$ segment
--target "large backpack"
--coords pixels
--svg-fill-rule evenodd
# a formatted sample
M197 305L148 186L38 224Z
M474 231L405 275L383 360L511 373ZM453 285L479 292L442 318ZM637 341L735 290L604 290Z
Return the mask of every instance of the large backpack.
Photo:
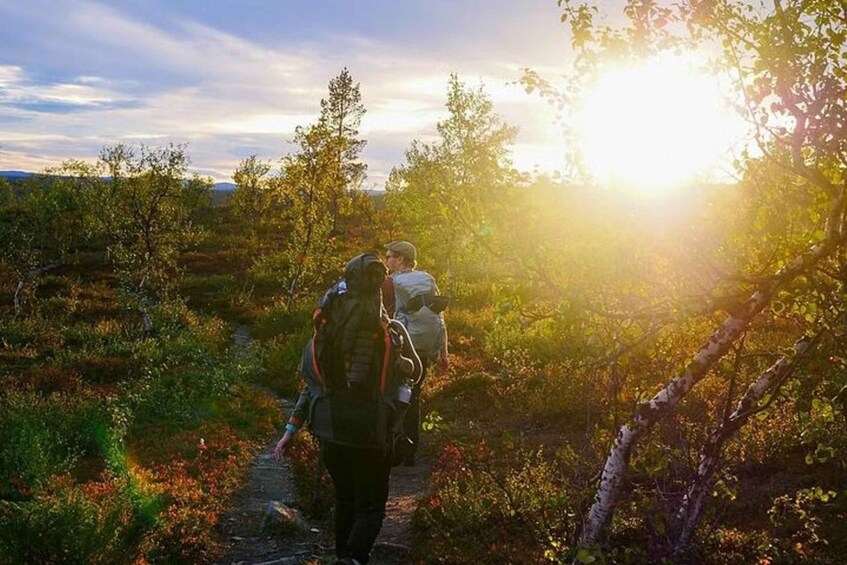
M363 254L352 259L346 267L344 278L325 293L313 315L314 333L304 352L301 369L312 396L309 419L312 430L321 440L356 447L385 449L391 445L396 409L395 405L400 379L395 373L395 361L402 344L402 337L395 331L390 330L381 302L380 287L386 276L385 266L375 254Z
M395 316L407 329L416 350L421 359L434 360L444 343L445 327L441 312L447 305L447 297L439 296L437 286L433 277L424 271L413 270L404 272L399 272L392 275L396 303Z

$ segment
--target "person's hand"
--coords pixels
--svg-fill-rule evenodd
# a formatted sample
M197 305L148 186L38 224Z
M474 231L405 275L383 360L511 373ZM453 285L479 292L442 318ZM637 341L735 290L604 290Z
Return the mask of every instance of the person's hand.
M282 437L278 442L274 450L274 457L277 462L285 455L293 440L294 434L287 430Z

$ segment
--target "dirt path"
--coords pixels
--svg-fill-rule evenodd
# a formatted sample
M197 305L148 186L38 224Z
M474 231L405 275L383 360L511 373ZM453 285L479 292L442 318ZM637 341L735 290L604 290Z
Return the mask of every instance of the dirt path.
M419 455L416 466L412 467L399 466L392 469L390 483L389 498L386 509L386 517L376 543L373 553L371 563L377 564L400 563L409 563L408 556L411 549L411 519L417 507L418 500L424 493L426 489L426 482L429 472L429 463Z
M273 449L279 437L272 437L255 458L246 483L234 500L233 509L221 518L220 528L228 547L226 555L216 563L222 564L302 565L317 563L329 563L334 560L333 551L332 527L329 522L312 522L304 519L304 526L287 535L266 533L262 529L265 511L270 501L277 501L296 509L298 504L290 466L287 461L276 462L273 458ZM396 467L392 470L386 518L372 554L371 565L384 565L409 563L408 557L411 546L410 524L419 497L424 493L429 469L426 460L420 459L415 467ZM249 328L238 326L233 337L234 342L243 347L250 347ZM287 415L293 408L293 400L280 399L280 407Z
M299 565L328 552L331 547L328 535L323 524L312 525L307 522L305 528L299 529L293 534L285 537L264 532L263 525L266 508L271 501L277 501L289 507L297 508L297 499L290 467L287 461L276 462L273 457L273 450L278 438L273 436L256 456L251 467L246 484L235 497L232 510L221 518L221 530L229 546L226 555L217 563L226 564L249 564L266 563ZM281 409L287 414L293 406L290 401L280 400Z

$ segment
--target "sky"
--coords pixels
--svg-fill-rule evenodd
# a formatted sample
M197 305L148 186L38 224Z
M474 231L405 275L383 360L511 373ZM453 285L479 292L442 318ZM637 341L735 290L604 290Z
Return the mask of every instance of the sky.
M0 0L0 24L3 36L0 52L0 170L39 171L71 158L93 161L102 147L122 143L156 145L187 142L193 171L227 182L242 159L254 154L275 164L290 150L294 127L315 122L329 81L346 66L359 84L366 112L359 131L368 144L361 156L369 169L365 188L382 188L391 168L403 164L405 150L413 140L431 141L437 138L436 123L448 117L444 106L450 72L474 88L481 83L504 120L520 129L511 157L519 169L551 172L564 167L565 148L549 104L515 84L527 66L552 79L566 72L569 41L555 0L127 0L119 2L76 0Z

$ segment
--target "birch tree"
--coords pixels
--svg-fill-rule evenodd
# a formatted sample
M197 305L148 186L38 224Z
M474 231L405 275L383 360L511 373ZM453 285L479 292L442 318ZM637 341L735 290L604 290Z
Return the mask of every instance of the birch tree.
M448 117L437 124L439 139L433 143L424 143L416 139L406 151L406 163L393 169L386 187L389 209L410 233L396 235L417 242L447 275L447 284L451 284L452 275L465 253L474 253L485 247L481 244L493 235L492 218L505 204L508 193L520 180L509 159L510 148L518 131L504 122L494 110L493 104L482 86L470 88L455 75L451 75L448 84L446 105Z
M558 92L532 72L524 80L530 90L537 89L567 105L579 95L581 82L595 72L603 58L642 58L665 49L688 49L703 45L721 51L711 62L714 69L732 80L737 109L751 125L755 150L743 153L736 166L743 182L768 184L773 195L807 211L812 218L801 237L793 237L768 264L774 270L749 274L745 298L724 303L725 318L678 372L655 396L639 405L629 422L619 428L604 465L594 500L581 535L582 546L596 545L610 523L621 496L629 461L637 445L655 424L671 415L688 394L707 375L779 295L792 292L792 284L844 248L847 232L845 225L845 195L847 174L847 96L847 66L845 60L847 5L826 0L777 0L759 5L737 0L690 1L664 7L651 0L628 0L623 10L628 22L619 27L597 23L598 9L593 5L562 0L562 19L570 23L578 73L565 92ZM697 495L692 491L680 512L683 524ZM764 376L780 373L778 366ZM714 438L708 449L717 449ZM802 199L793 198L798 193L808 196Z
M258 233L272 221L271 214L273 209L274 191L273 179L268 176L271 169L270 163L260 160L255 154L243 160L232 176L236 186L228 202L236 217L244 226L251 236L255 238Z
M297 127L294 141L300 150L283 158L282 171L279 186L288 232L282 256L283 281L287 288L287 308L293 308L296 303L327 271L327 261L331 261L334 242L332 236L333 220L328 211L333 200L337 156L331 147L330 134L322 122L315 125Z
M171 290L178 270L176 261L178 254L196 242L201 232L194 222L195 213L207 200L211 185L210 179L197 176L190 177L187 172L189 160L183 146L171 145L159 148L141 147L137 156L134 148L123 144L102 149L98 165L108 176L97 178L89 194L93 209L97 210L98 228L106 240L110 257L124 291L143 315L147 328L151 329L148 308Z
M48 271L60 266L88 239L89 233L88 223L89 219L83 198L73 177L58 176L67 169L63 168L44 175L36 175L14 187L3 181L0 185L0 250L0 262L7 264L16 277L13 301L16 313L21 313L24 296L31 295L41 277Z

